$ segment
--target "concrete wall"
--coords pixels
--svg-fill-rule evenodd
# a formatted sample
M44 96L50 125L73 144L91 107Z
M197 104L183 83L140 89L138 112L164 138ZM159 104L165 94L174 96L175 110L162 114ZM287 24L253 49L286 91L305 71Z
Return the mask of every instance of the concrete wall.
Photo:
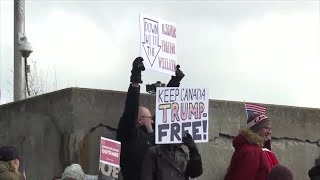
M64 167L72 162L80 163L87 174L98 174L99 142L100 136L115 138L116 130L119 118L122 112L126 93L112 91L74 88L69 88L29 99L0 106L0 145L9 144L16 146L22 155L26 166L29 179L34 180L49 179L56 175L61 175ZM320 130L320 110L294 107L268 105L267 115L273 120L273 149L281 163L288 166L294 173L295 179L308 180L307 172L312 166L315 158L320 155L319 146ZM199 148L203 157L205 172L198 180L222 180L230 161L231 156L234 150L232 146L232 139L238 132L241 126L245 124L245 116L243 104L238 102L220 101L211 100L210 105L210 142L205 144L199 144ZM140 103L149 107L152 111L155 107L153 95L142 95Z

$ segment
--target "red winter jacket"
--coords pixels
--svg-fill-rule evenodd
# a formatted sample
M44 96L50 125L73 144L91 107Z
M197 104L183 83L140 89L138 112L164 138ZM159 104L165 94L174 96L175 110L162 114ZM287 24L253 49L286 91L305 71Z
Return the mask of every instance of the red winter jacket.
M235 151L232 157L231 162L224 180L267 180L268 174L272 167L278 164L278 161L274 154L269 149L263 148L263 139L258 135L254 133L250 130L242 130L239 135L235 137L233 141L233 145L235 149Z

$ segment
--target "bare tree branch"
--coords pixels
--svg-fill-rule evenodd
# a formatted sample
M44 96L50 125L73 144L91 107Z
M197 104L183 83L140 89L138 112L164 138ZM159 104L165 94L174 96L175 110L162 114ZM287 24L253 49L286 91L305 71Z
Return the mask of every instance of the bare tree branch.
M21 91L22 98L23 97L29 98L35 96L36 96L47 93L57 90L57 82L56 71L54 67L54 79L52 83L52 85L50 85L51 83L48 82L49 72L49 68L45 73L41 70L39 70L37 64L35 60L29 60L30 68L30 73L28 73L28 82L30 93L30 95L26 94L24 94L24 90ZM11 92L8 90L7 89L8 95L12 98L13 96L13 92ZM8 80L7 82L10 86L14 86L11 84L13 83ZM14 70L10 69L12 73L14 72L12 71ZM24 89L26 88L24 87L23 87Z

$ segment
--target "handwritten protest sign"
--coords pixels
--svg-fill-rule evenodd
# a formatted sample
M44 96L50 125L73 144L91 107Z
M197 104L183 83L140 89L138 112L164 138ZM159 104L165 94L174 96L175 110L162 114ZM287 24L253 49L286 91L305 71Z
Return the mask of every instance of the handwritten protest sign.
M208 108L209 102L208 93L208 89L194 88L162 87L158 87L156 91L156 144L182 143L182 138L188 131L193 138L195 142L208 142L209 139L208 134Z
M121 143L117 141L101 137L100 146L100 162L106 164L117 167L119 167L120 161Z
M143 14L140 14L140 56L144 58L144 64L146 68L152 70L171 75L175 75L175 70L177 63L176 35L176 25L173 23Z

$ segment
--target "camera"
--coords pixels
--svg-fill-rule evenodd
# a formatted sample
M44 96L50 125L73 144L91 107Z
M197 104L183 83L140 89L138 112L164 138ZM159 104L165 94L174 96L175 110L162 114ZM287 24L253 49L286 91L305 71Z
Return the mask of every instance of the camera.
M22 57L27 58L28 58L33 51L31 44L28 42L27 37L23 36L20 39L19 47L19 51L21 52Z
M157 83L150 84L146 84L146 90L148 93L155 94L156 92L156 88L159 87L166 87L166 84L165 83L161 83L160 81L155 82Z

